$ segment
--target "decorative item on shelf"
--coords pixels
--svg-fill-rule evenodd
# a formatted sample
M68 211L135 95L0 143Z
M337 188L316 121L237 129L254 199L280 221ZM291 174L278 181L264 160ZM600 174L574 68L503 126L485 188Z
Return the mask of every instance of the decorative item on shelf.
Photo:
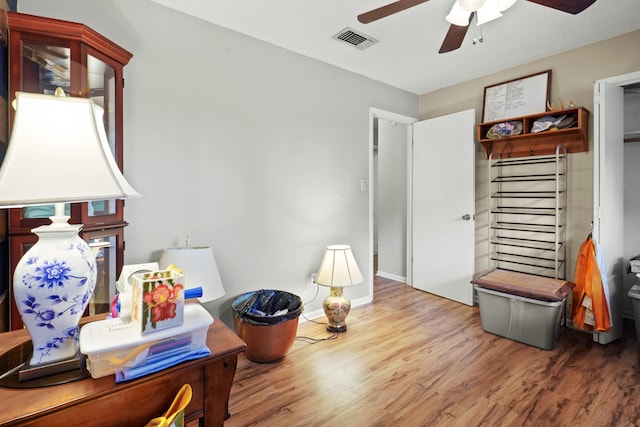
M509 120L523 120L522 134L511 137L492 139L486 138L487 132L498 120L485 123L477 124L477 138L484 151L486 160L493 153L502 157L518 157L548 155L555 155L557 147L561 146L568 153L588 152L589 128L589 111L582 106L574 109L554 112L549 112L513 117ZM552 122L544 125L548 131L541 131L545 121ZM556 124L559 117L564 115L568 116ZM534 123L540 121L533 132Z
M558 98L558 106L559 110L565 110L566 108L564 104L564 103L561 98Z
M508 137L521 134L523 129L522 121L508 121L506 122L498 123L493 125L487 132L486 137L489 139L495 139Z
M13 289L16 304L33 343L33 354L19 373L20 382L81 367L82 357L78 350L78 324L96 284L96 265L95 256L88 244L77 235L83 225L68 223L69 217L64 215L64 203L96 200L121 199L140 196L127 182L118 168L110 149L102 122L103 110L90 99L65 97L61 89L56 96L17 92L15 103L16 113L7 153L0 171L0 207L20 207L55 203L55 211L50 224L32 229L40 239L20 260L14 272Z
M347 330L347 326L345 320L351 308L351 303L349 299L343 295L343 287L354 285L361 283L364 279L358 267L349 245L340 244L336 245L331 245L327 247L315 281L319 285L330 287L330 293L323 303L323 308L328 321L327 330L331 332L343 332Z
M164 250L159 260L159 267L165 269L172 265L182 270L184 275L184 283L186 288L190 289L196 287L202 287L202 296L198 298L200 302L205 303L221 298L225 295L225 290L222 283L212 248L207 246L200 246L192 247L188 245L184 247L169 248Z
M571 115L564 114L559 116L544 116L534 121L531 131L532 133L536 133L544 131L552 131L567 128L575 125L577 120L575 116Z

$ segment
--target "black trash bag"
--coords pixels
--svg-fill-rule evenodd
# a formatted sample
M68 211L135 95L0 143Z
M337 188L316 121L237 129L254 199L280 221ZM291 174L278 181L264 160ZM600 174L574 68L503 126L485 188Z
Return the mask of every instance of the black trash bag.
M285 291L271 290L260 290L243 294L235 298L232 303L232 309L235 315L239 316L243 320L256 325L270 325L275 324L298 317L303 310L302 302L300 297Z

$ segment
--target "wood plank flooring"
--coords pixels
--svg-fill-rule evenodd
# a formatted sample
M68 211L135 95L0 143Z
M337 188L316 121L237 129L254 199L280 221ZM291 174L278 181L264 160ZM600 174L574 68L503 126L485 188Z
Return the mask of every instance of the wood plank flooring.
M626 321L624 339L604 346L593 342L589 334L565 328L552 351L542 350L482 331L478 307L469 307L413 289L402 283L376 277L374 304L353 309L348 318L348 331L338 335L337 339L310 344L307 340L298 339L286 357L278 363L257 364L240 355L229 403L230 417L225 426L489 426L640 426L640 352L637 346L633 321ZM299 325L298 336L321 338L329 336L324 325L306 322Z

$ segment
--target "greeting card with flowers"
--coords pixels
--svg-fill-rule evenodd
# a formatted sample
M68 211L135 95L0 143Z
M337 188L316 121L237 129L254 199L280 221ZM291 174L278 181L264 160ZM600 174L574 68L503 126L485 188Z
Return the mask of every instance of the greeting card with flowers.
M183 323L184 305L184 275L172 270L158 271L133 274L131 279L132 289L132 321L141 334L147 333L180 325Z

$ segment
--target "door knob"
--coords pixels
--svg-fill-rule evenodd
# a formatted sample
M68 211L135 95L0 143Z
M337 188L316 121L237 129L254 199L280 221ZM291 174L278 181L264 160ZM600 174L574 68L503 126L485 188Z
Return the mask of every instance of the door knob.
M468 214L465 214L462 216L462 220L469 221L471 218L472 217Z

